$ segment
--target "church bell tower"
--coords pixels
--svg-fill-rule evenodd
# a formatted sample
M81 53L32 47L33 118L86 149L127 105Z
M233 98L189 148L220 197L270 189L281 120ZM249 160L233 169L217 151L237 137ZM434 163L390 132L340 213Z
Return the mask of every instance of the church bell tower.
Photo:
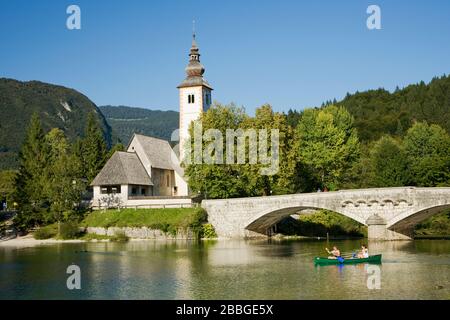
M179 124L180 154L180 159L183 159L185 152L185 147L186 143L189 143L189 132L188 132L191 122L197 120L203 112L207 111L211 104L211 93L213 89L203 77L205 70L204 66L200 62L200 56L199 49L196 42L195 31L193 34L192 44L189 55L189 62L187 67L185 68L186 76L185 80L178 86L180 103Z

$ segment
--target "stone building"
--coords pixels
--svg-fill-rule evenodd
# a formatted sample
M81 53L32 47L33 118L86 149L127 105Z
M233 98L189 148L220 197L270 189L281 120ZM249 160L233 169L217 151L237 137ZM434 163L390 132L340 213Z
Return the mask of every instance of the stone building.
M126 152L115 152L95 178L91 184L94 190L93 206L129 206L136 205L136 200L140 200L139 205L146 204L141 201L154 197L165 198L188 197L188 189L187 184L183 178L184 173L179 164L178 158L168 142L161 139L135 134L129 144Z

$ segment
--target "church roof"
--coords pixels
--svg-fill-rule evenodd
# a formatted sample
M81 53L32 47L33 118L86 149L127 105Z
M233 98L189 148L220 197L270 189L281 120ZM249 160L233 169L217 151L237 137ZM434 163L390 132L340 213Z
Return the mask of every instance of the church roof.
M173 158L173 151L168 141L154 137L146 136L138 134L134 134L133 139L137 139L139 143L142 147L145 153L153 168L165 169L174 170Z
M189 87L200 86L204 86L210 89L210 90L214 90L213 89L205 79L202 78L204 77L187 77L181 84L176 87L178 88Z
M115 185L127 185L131 184L138 185L153 185L153 184L142 163L135 153L116 151L92 182L90 186Z

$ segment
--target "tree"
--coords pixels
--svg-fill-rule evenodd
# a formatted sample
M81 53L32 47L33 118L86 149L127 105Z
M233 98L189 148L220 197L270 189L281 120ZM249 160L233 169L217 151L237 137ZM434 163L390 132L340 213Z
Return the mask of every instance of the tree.
M298 159L300 163L307 167L320 187L326 187L332 190L336 188L345 171L349 169L358 158L360 150L359 142L356 130L353 126L353 118L345 108L331 105L321 109L309 109L305 110L299 123L296 130Z
M210 164L202 162L201 164L192 163L187 165L185 173L189 180L189 186L195 192L201 193L207 198L226 198L242 196L246 195L246 188L247 182L242 174L241 169L239 164L227 164L223 161L219 164ZM226 137L226 129L238 129L246 117L244 110L233 105L224 106L219 104L215 104L202 114L199 120L202 126L202 136L208 129L218 129L221 133L222 137ZM194 157L194 122L190 125L191 147L191 156ZM203 140L202 149L203 153L207 152L207 142ZM211 153L211 158L218 157L218 154ZM225 151L225 140L222 144Z
M273 111L271 105L264 105L255 110L255 117L249 117L243 122L241 127L245 129L266 130L267 134L267 145L271 147L271 133L273 129L278 130L278 150L271 150L269 147L270 156L276 155L278 164L277 173L270 175L262 175L260 169L268 166L260 161L256 164L247 164L242 167L243 171L243 175L247 175L247 181L253 181L247 185L247 194L260 195L285 194L296 192L295 178L297 161L296 156L296 151L294 147L294 131L290 125L288 125L288 120L286 115Z
M417 122L408 130L403 142L404 148L406 154L409 170L412 176L412 182L418 186L430 187L437 186L445 186L450 185L450 137L446 131L436 124L429 125L425 122Z
M107 154L106 159L106 160L110 159L113 154L117 151L126 151L125 146L121 143L117 143L111 148Z
M0 171L0 200L5 199L7 202L10 208L12 207L13 203L13 198L15 190L15 181L17 173L16 171L10 170L2 170L4 171Z
M189 184L192 190L199 192L210 198L221 198L253 196L290 193L295 191L296 153L293 147L294 131L288 124L284 114L274 112L269 104L256 109L255 117L250 117L245 114L242 108L237 108L233 105L226 106L215 105L201 116L202 133L207 133L209 129L215 129L220 132L223 148L223 155L214 154L214 150L209 149L210 141L203 141L202 150L204 154L211 154L212 158L221 156L223 160L219 163L189 164L185 172L189 179ZM260 148L262 139L266 139L267 150L263 156ZM232 137L227 135L227 129L234 130ZM228 151L233 158L232 162L227 160ZM192 154L194 152L194 141L191 137ZM193 125L189 134L194 137ZM272 139L277 140L277 144L272 145ZM267 133L265 137L260 133ZM267 162L262 161L263 157Z
M84 176L88 182L92 181L104 165L106 160L107 146L100 126L92 112L88 116L84 139L81 141L82 149L82 157L81 161L84 169Z
M46 189L47 185L47 178L45 169L48 163L48 148L45 142L44 134L39 117L35 112L32 117L27 132L26 137L21 149L19 156L20 167L15 181L16 189L14 196L14 200L18 205L18 212L15 221L18 228L22 230L26 229L41 222L48 206L48 202Z
M61 222L68 219L81 200L81 194L85 187L79 174L79 163L74 155L69 153L69 144L62 130L55 128L48 133L45 138L49 148L49 163L46 169L48 180L48 197L50 205L50 220L58 222L58 236L60 233L60 226Z
M372 170L372 186L377 187L391 187L404 186L408 184L410 178L408 169L406 156L400 142L389 136L384 136L374 144L370 153L370 163Z

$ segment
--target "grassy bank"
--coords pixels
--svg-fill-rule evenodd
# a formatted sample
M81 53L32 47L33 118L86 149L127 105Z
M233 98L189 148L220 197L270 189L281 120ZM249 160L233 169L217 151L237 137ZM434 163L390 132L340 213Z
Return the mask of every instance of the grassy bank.
M179 229L191 229L197 232L201 227L202 223L206 221L206 213L200 208L167 208L161 209L130 209L99 211L95 211L91 213L81 222L81 226L86 227L149 227L147 228L162 230L163 232L174 233Z

